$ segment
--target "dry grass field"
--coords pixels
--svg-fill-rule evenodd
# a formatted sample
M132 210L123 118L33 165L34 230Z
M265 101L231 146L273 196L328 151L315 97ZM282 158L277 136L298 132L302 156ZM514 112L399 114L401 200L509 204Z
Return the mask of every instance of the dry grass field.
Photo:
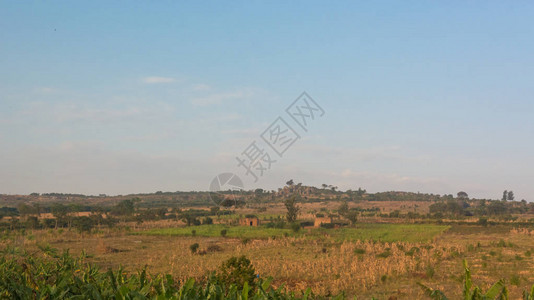
M96 233L84 234L66 230L38 230L5 236L1 243L2 247L20 247L38 253L38 245L46 245L78 255L84 250L89 256L89 260L104 268L124 266L127 271L134 271L147 266L151 273L169 273L181 280L191 277L202 280L208 272L215 270L222 262L232 256L245 255L251 260L260 277L274 277L274 286L284 285L288 290L301 291L309 286L318 295L332 295L343 291L348 295L356 295L361 299L379 298L416 299L425 298L417 282L442 290L452 299L458 298L461 292L462 268L461 263L464 258L471 264L474 282L485 289L500 278L504 278L508 285L511 299L521 298L521 292L534 283L534 242L531 231L503 225L484 227L472 225L456 225L432 232L432 239L413 242L404 241L402 235L395 241L381 241L378 234L374 238L364 235L362 239L351 240L346 232L342 240L335 234L336 228L325 234L324 229L308 229L296 234L283 234L273 237L261 235L264 229L256 228L257 238L249 235L222 236L202 234L201 226L184 227L180 222L161 221L135 229L105 229ZM197 235L161 234L153 228L171 228L190 231L198 229ZM359 224L361 231L371 235L380 231L372 224ZM200 245L196 253L192 253L190 246L196 242ZM239 233L254 232L241 228L229 227ZM387 230L393 230L400 224L387 224ZM424 230L433 230L429 225L422 225ZM205 225L217 227L221 225Z

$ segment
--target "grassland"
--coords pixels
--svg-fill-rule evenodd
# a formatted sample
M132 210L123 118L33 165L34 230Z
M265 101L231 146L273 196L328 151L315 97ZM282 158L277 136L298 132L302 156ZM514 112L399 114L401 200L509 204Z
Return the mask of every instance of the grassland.
M459 298L461 294L462 259L466 259L471 266L474 282L485 289L501 278L505 279L510 292L510 299L520 298L523 290L529 289L534 281L534 244L531 231L514 229L509 226L481 228L469 225L457 225L443 232L443 227L406 224L357 224L361 231L358 240L337 240L347 230L335 229L312 229L313 233L307 233L306 228L297 236L270 238L252 238L246 241L237 235L240 231L257 232L268 232L263 228L231 227L237 237L206 236L200 236L203 226L184 227L181 235L163 235L114 229L88 234L81 234L74 231L38 230L4 236L1 248L23 248L33 253L38 253L38 246L46 245L62 250L69 249L74 256L84 251L88 254L87 260L105 268L117 269L122 265L126 271L133 272L147 266L150 273L170 273L181 283L187 278L195 278L198 282L231 256L244 255L249 258L261 278L274 277L273 287L285 286L289 291L302 291L309 286L317 295L331 295L344 291L348 295L358 295L358 299L388 299L391 295L401 299L422 299L424 295L416 283L421 282L431 287L445 291L451 299ZM435 230L439 232L429 240L410 241L401 234L409 235L423 230ZM391 238L379 232L388 230L397 241L378 241ZM200 244L197 253L191 253L189 246L196 243ZM196 236L189 235L192 229L198 230ZM213 225L214 229L226 228L222 225Z
M230 226L219 224L205 225L190 227L164 228L158 228L134 233L134 234L145 235L186 236L217 237L221 237L221 231L226 230L226 237L237 238L260 239L287 237L302 237L316 239L327 237L339 242L348 241L362 241L371 240L383 242L427 242L432 240L436 236L447 230L450 226L427 224L360 224L356 227L352 228L338 228L334 229L314 228L304 229L298 232L294 232L290 229L268 228L264 226L255 227L237 226Z
M510 299L518 299L534 282L534 228L517 229L513 222L481 226L474 222L453 223L449 226L427 220L414 221L406 218L397 219L361 217L355 225L329 229L323 228L302 228L297 233L287 228L269 228L264 224L281 217L284 209L276 205L261 213L252 208L237 209L232 216L213 216L213 225L188 226L177 218L138 223L133 221L119 224L112 228L102 226L90 232L80 233L73 228L24 230L3 232L0 236L0 252L9 253L17 249L24 249L30 253L39 253L39 248L46 247L68 250L74 255L87 252L87 261L99 265L102 269L123 267L128 272L134 272L147 266L149 273L172 274L179 284L192 277L199 282L206 279L206 274L213 271L230 257L244 255L250 259L260 278L274 277L273 287L280 287L298 293L309 287L317 295L329 296L343 292L348 296L356 296L360 299L391 299L424 299L423 290L416 284L420 282L432 288L445 291L449 299L461 298L462 262L465 258L471 267L474 282L484 290L501 278L505 280L510 293ZM339 203L315 203L306 205L298 219L309 224L315 213L335 210ZM236 226L237 219L248 214L256 214L263 223L260 227ZM396 204L380 203L385 207L403 207ZM197 252L192 252L190 246L198 244ZM221 236L221 230L226 230L226 236Z

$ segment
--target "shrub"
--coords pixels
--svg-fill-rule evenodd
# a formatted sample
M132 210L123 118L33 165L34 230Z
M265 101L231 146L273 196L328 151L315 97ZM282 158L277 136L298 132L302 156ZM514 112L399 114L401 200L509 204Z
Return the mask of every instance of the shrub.
M360 248L356 248L354 251L355 254L361 255L366 253L366 250Z
M225 229L221 230L220 234L222 237L226 237L227 233L227 231L228 230Z
M409 251L405 252L405 255L409 256L413 256L415 253L419 253L420 251L421 250L417 247L412 247Z
M192 236L196 236L196 230L192 230L192 232L191 230Z
M488 224L488 219L486 217L482 217L478 219L477 224L483 226L487 226Z
M197 251L199 247L199 244L197 243L193 243L195 244L190 245L190 249L192 254L195 254Z
M385 251L381 253L376 255L377 258L386 258L392 255L393 254L389 251Z
M435 269L431 265L427 265L426 269L425 270L426 276L429 278L433 278L433 277L435 273Z
M93 229L94 225L94 221L90 218L86 216L82 216L80 217L74 218L73 223L73 225L78 231L83 232L89 232Z
M299 223L295 222L291 224L291 230L296 233L298 233L300 231L301 227L301 225Z
M520 284L520 276L516 274L513 274L510 279L510 284L512 285L519 286Z
M268 228L277 228L281 229L285 227L286 224L285 223L283 220L279 220L279 221L267 223L265 226Z
M462 299L508 299L508 292L504 283L504 280L499 280L484 293L480 287L474 285L471 278L471 273L466 260L463 261L464 273L465 271L464 280L463 295ZM417 284L421 287L426 295L433 299L448 299L442 291L438 290L434 290L418 282ZM529 297L524 299L530 299Z
M227 285L235 284L239 289L242 289L246 282L249 286L253 286L256 277L255 270L250 261L250 260L243 256L240 257L233 257L224 262L220 268L217 274L218 279L223 283Z

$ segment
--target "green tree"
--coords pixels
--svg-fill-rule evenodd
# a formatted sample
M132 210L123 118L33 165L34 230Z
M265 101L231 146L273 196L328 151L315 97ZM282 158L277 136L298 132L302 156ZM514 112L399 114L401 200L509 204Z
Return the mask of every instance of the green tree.
M217 275L220 281L228 285L235 284L241 290L246 282L249 287L254 286L254 282L256 277L254 268L249 259L244 256L239 257L232 257L223 263L218 272Z
M77 217L73 219L73 227L75 228L80 232L90 232L93 228L95 223L94 222L90 217L84 216L80 216L82 217Z
M457 198L463 199L467 199L469 198L467 193L463 191L461 191L457 193Z
M513 191L509 191L507 195L507 200L509 201L513 201L515 199Z
M351 222L352 225L356 224L359 213L357 211L351 210L347 212L347 213L344 217Z
M18 210L21 217L25 217L29 215L34 214L34 208L31 206L24 203L20 203L17 207Z
M31 229L35 229L39 228L39 221L37 217L35 216L29 216L26 221L26 228Z
M504 190L502 198L502 201L506 201L508 197L508 191L506 190Z
M292 223L295 222L299 213L300 209L297 205L297 200L298 196L296 195L292 195L292 196L286 199L285 203L284 203L287 210L286 219L288 223Z
M182 220L188 225L186 226L196 225L200 225L200 222L192 213L188 212L184 212L182 216Z
M64 224L68 222L67 218L68 216L69 210L68 212L68 207L62 204L58 203L52 205L51 210L52 214L54 217L56 222L55 223L55 228L57 229L59 224Z
M341 216L345 217L349 210L348 204L347 201L345 201L339 206L338 211L338 212Z
M127 216L132 216L135 211L134 199L127 199L119 202L112 210L112 214L116 215Z

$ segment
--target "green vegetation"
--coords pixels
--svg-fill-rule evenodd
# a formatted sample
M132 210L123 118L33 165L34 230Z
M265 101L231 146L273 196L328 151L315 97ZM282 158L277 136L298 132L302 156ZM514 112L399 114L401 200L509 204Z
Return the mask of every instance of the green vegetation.
M295 236L303 236L311 238L319 238L325 235L329 235L338 241L349 240L372 240L386 242L402 241L409 242L425 242L429 241L449 228L449 226L442 225L422 224L361 224L356 228L349 228L349 227L334 229L315 228L308 232L300 231L296 232L292 229L280 228L268 228L263 226L255 227L240 226L232 227L216 224L218 225L201 225L195 227L197 236L212 237L220 236L222 231L226 229L226 236L236 238L265 239L272 237ZM133 234L154 235L191 236L191 228L181 227L179 228L161 228L133 233Z
M218 224L211 225L205 225L195 226L196 236L211 237L225 236L235 238L249 238L266 239L270 237L282 237L285 233L289 234L292 233L291 229L284 229L260 227L234 226L234 227ZM160 228L134 233L132 234L151 235L161 235L184 236L192 236L190 228L184 227L177 228Z
M225 262L220 268L218 272L214 272L207 277L204 284L198 283L193 279L189 279L182 284L177 284L171 275L148 275L146 268L135 274L127 274L122 268L116 271L110 270L102 273L97 266L84 262L85 254L78 258L73 258L66 251L61 255L56 255L54 249L49 249L44 253L52 259L37 258L23 253L6 255L5 252L0 258L0 297L4 299L237 299L299 299L293 294L284 292L281 288L275 289L270 286L271 278L264 280L256 277L254 268L246 257L232 258ZM312 294L309 288L303 294L302 299L307 299Z
M471 278L471 272L469 268L466 260L464 260L463 263L465 275L464 274L463 299L468 300L502 299L508 299L508 290L505 285L504 280L501 279L494 284L485 292L479 287L474 285ZM420 287L424 290L425 294L431 298L437 300L444 300L448 299L442 291L438 290L434 290L420 283L418 283ZM524 299L532 299L532 291L530 295L526 292L523 292ZM533 290L534 292L534 285Z

